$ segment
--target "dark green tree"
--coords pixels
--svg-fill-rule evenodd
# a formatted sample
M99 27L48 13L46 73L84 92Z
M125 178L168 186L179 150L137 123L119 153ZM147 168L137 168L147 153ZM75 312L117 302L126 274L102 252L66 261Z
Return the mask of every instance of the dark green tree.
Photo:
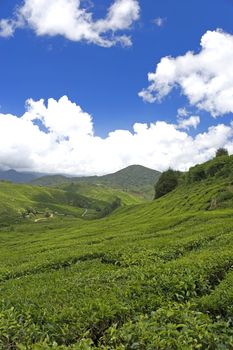
M159 198L170 192L176 188L178 184L178 172L171 169L170 169L162 173L162 174L159 179L155 186L155 199Z
M201 165L197 165L197 166L190 168L189 172L187 174L187 179L188 183L198 182L203 180L206 179L207 175L206 177L205 168Z
M223 148L219 148L216 152L216 157L224 156L228 156L229 154L227 149Z

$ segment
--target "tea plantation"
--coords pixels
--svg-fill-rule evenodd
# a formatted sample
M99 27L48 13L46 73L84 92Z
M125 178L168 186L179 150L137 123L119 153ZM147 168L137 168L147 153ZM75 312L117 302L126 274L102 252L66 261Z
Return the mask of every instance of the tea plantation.
M97 186L91 185L87 187L86 184L62 186L60 188L42 187L27 185L14 184L4 181L0 181L0 226L7 226L11 224L24 222L25 217L33 220L43 220L44 216L76 217L88 219L99 218L111 213L115 208L122 206L136 204L143 202L143 199L126 192L107 188L103 186Z
M121 206L105 217L88 220L74 213L81 208L72 207L72 213L67 216L56 215L48 220L36 221L29 217L16 223L10 221L10 215L0 230L0 349L36 350L57 349L89 350L94 349L112 350L197 349L233 349L233 157L223 156L191 169L188 173L179 175L178 185L173 191L151 202L136 204L129 201L126 206ZM1 208L6 204L4 188L17 185L1 183ZM13 186L11 197L17 202L17 192ZM36 187L35 191L60 191ZM102 200L99 191L96 200ZM21 206L27 205L22 199Z

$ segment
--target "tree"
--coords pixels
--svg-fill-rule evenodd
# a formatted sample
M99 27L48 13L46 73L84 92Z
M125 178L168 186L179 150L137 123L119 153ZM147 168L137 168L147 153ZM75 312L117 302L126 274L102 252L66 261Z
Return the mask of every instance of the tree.
M197 165L197 166L190 168L189 172L187 174L187 179L188 183L198 182L203 180L206 179L207 175L206 177L205 168L201 165Z
M47 218L51 217L51 214L49 210L47 208L44 213L44 217Z
M175 171L171 169L170 169L162 173L162 174L159 179L155 186L155 199L159 198L170 192L176 188L178 184L178 172Z
M216 152L216 157L224 156L228 156L229 154L227 149L223 148L219 148Z

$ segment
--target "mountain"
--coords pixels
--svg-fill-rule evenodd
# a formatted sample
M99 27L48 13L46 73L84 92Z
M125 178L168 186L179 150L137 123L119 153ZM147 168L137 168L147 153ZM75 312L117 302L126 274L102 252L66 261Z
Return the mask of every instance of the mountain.
M133 165L128 167L114 173L102 176L78 177L74 177L70 178L60 175L43 176L32 181L32 183L36 185L49 186L57 186L66 184L71 183L79 183L84 182L90 184L103 185L111 188L115 188L123 190L127 192L132 192L152 199L154 192L154 186L158 179L161 173L155 170L150 169L140 165Z
M160 175L160 172L138 165L133 165L125 168L112 174L106 175L99 177L97 181L106 185L110 187L118 187L122 188L127 191L127 190L136 192L138 188L141 191L143 187L154 185Z
M9 181L15 183L30 183L34 185L59 187L73 183L83 183L95 185L102 185L106 187L136 194L144 198L152 199L154 194L154 186L160 176L160 172L138 165L133 165L114 173L102 176L73 177L56 174L57 175L45 175L40 173L28 172L19 172L12 169L7 171L0 170L0 180Z
M13 182L14 183L28 183L32 181L37 178L42 176L43 175L39 173L27 172L18 172L12 169L6 171L0 170L0 180L4 180Z

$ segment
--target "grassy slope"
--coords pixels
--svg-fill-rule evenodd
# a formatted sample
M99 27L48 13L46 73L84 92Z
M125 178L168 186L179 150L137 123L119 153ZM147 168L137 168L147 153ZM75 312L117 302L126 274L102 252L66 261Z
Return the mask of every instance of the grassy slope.
M154 191L154 185L160 176L160 172L141 166L137 165L133 165L119 171L115 173L102 176L80 177L72 178L68 178L64 176L58 175L50 176L46 176L36 179L31 183L46 186L60 186L65 184L76 183L83 183L97 185L101 185L127 192L130 192L146 198L152 199Z
M0 232L0 295L3 300L0 315L0 343L3 349L17 349L17 342L25 345L19 349L115 349L119 350L128 349L144 350L155 349L232 349L233 345L232 319L233 315L233 271L233 211L231 198L221 193L231 192L231 178L223 175L219 176L214 177L180 186L173 192L153 202L119 209L110 216L96 221L85 222L80 219L57 219L50 223L28 224L7 228ZM215 208L211 211L214 200Z
M121 198L121 205L131 205L140 202L140 199L129 194L123 192L102 187L95 188L94 186L87 188L84 186L80 186L77 188L51 188L32 186L33 185L12 184L4 181L0 181L0 205L1 225L22 221L22 214L27 208L31 208L39 212L39 216L35 216L35 219L43 214L47 209L51 211L56 212L61 215L71 215L77 217L82 217L85 208L89 209L88 210L86 217L91 218L98 217L105 208L117 198Z
M113 200L117 197L121 199L122 206L129 205L139 204L145 201L144 199L130 193L102 185L91 184L85 183L76 183L78 184L72 183L74 184L63 185L59 187L65 190L69 190L87 197L108 202L114 201Z

